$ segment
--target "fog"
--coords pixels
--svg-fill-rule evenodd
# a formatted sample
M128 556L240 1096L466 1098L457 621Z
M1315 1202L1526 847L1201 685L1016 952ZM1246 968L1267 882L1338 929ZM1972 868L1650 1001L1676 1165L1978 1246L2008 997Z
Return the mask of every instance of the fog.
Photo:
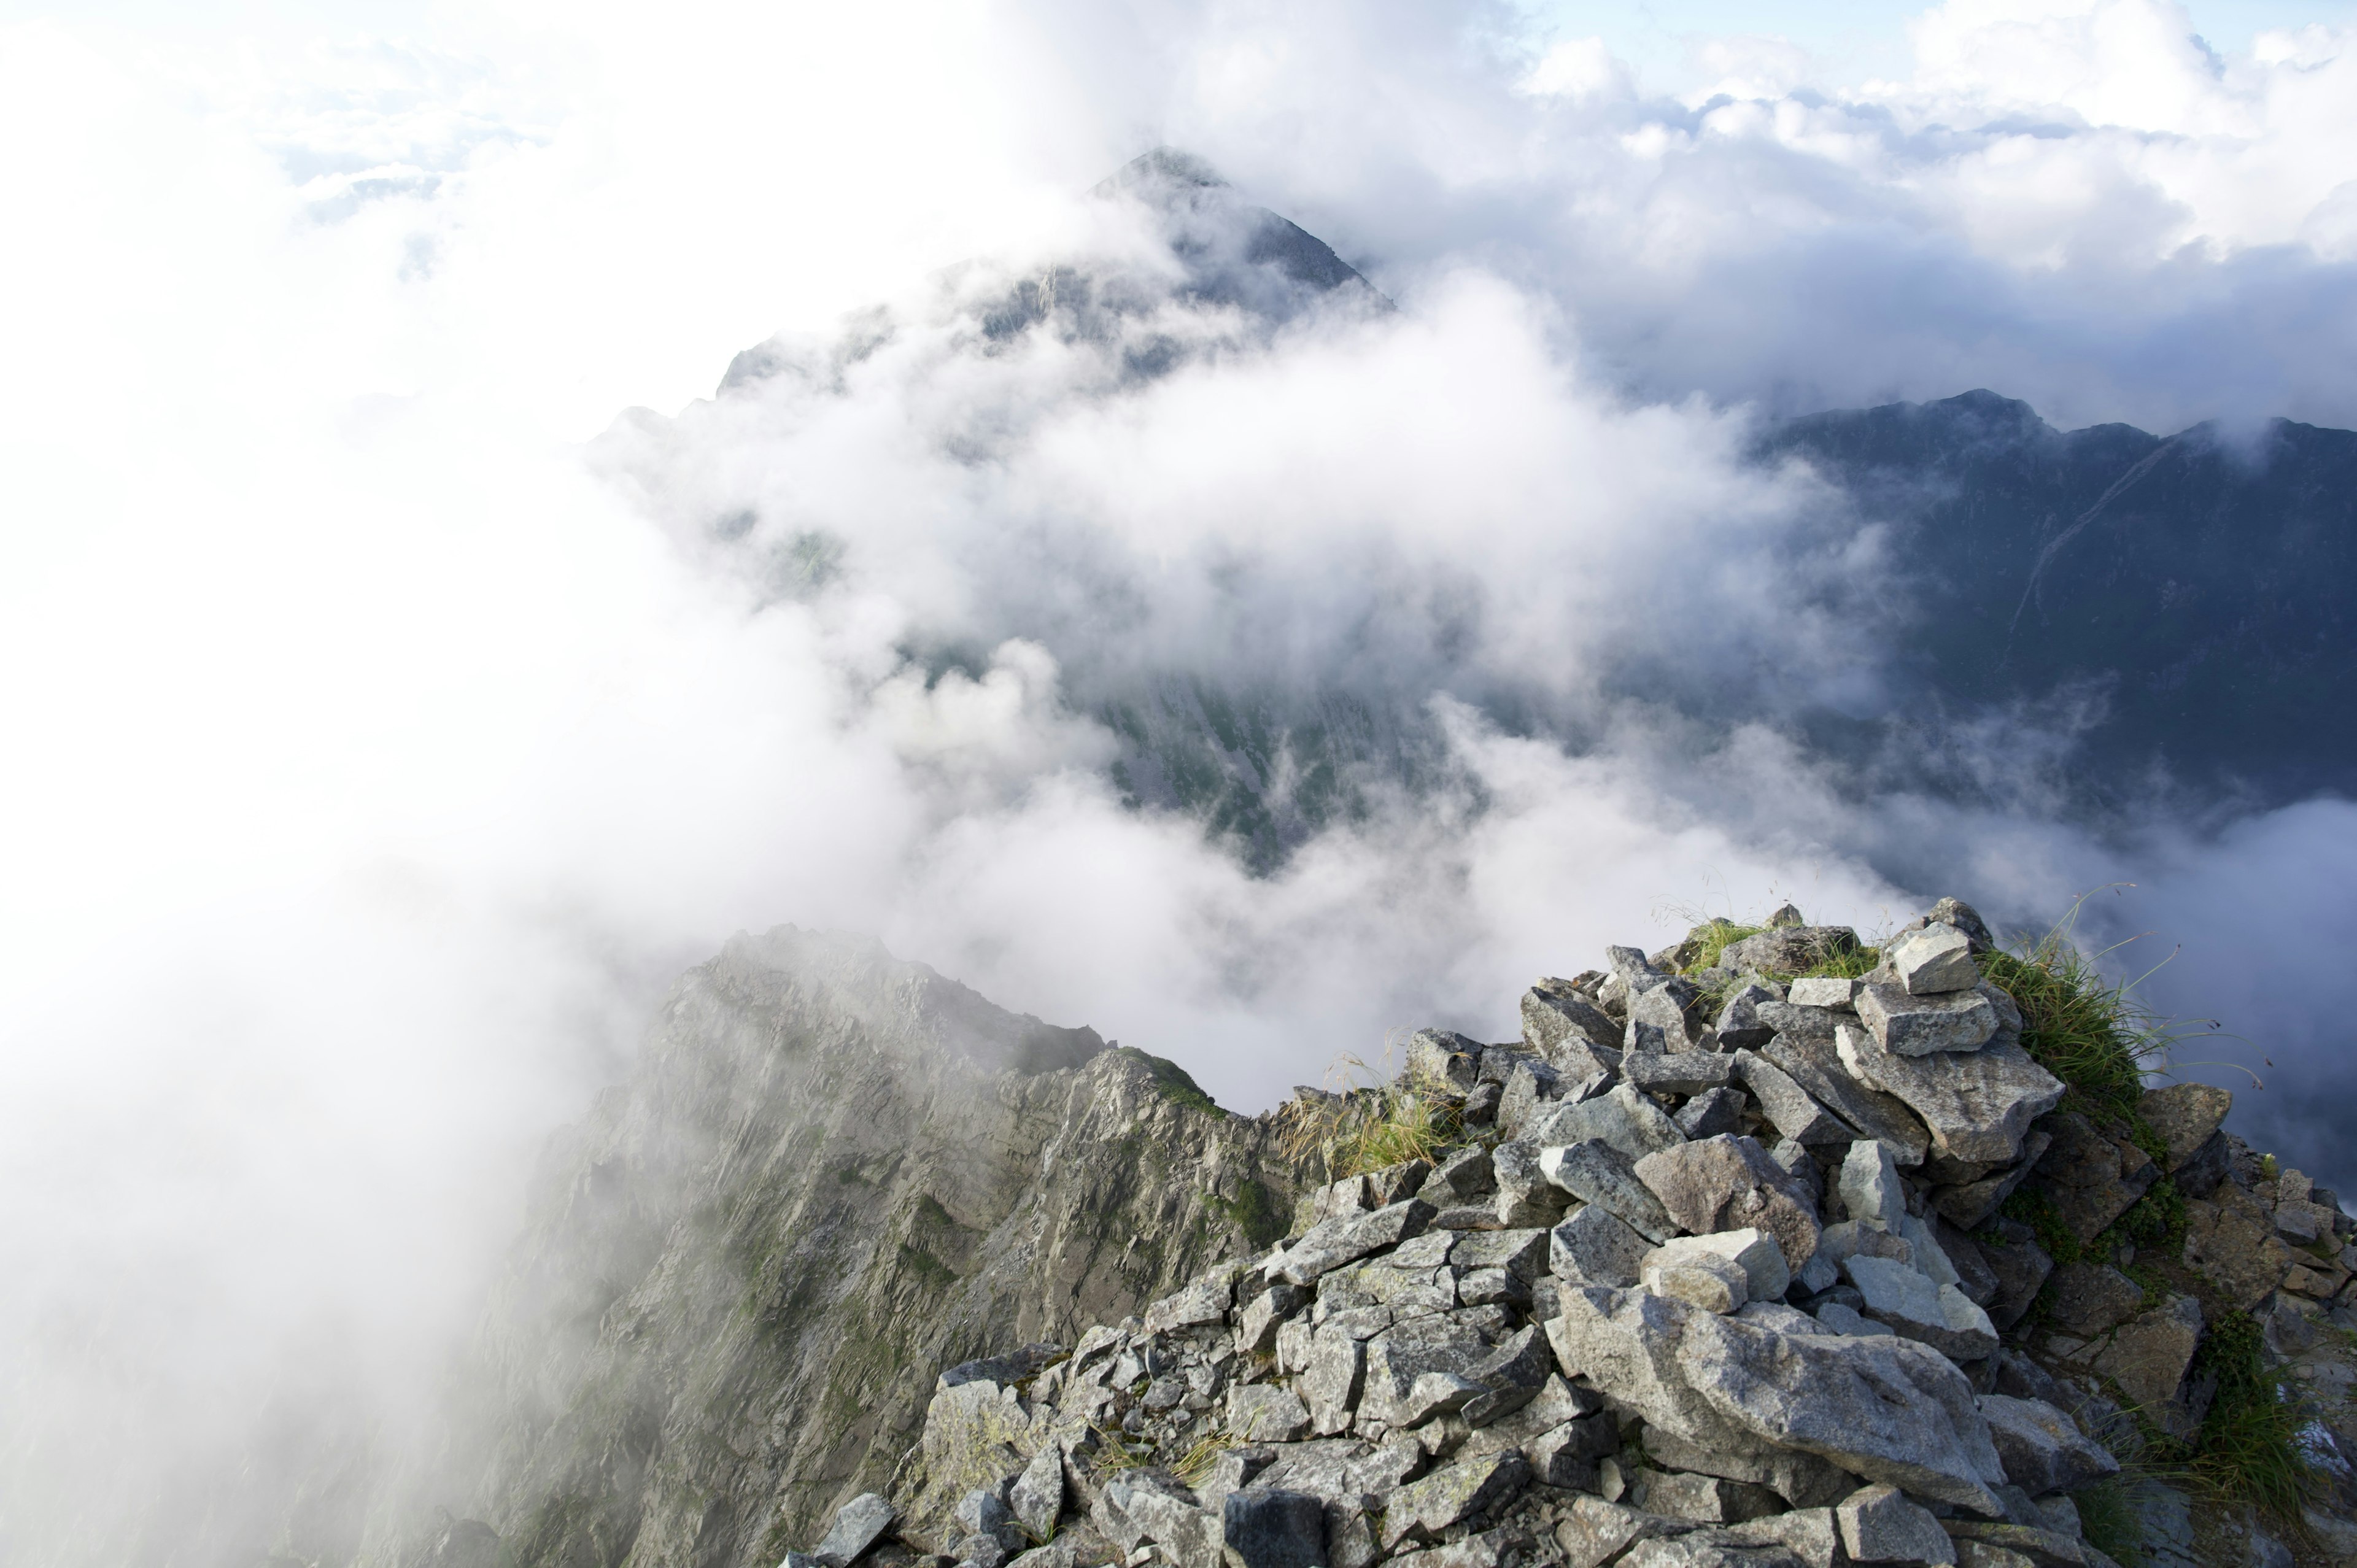
M1846 775L1781 726L1805 703L1882 701L1871 636L1894 607L1895 565L1807 474L1747 467L1745 437L1770 413L1993 386L2058 421L2357 420L2350 37L2312 27L2222 58L2149 0L2041 12L1960 2L1916 19L1910 77L1834 86L1789 51L1724 39L1715 91L1668 98L1593 41L1482 6L940 7L914 16L505 6L416 21L417 32L157 30L38 19L0 27L7 378L0 383L0 1391L5 1529L19 1550L78 1530L93 1560L128 1560L153 1476L242 1436L267 1401L348 1388L398 1429L515 1219L532 1152L616 1077L668 982L736 930L788 922L866 930L1009 1005L1168 1055L1247 1112L1424 1022L1503 1038L1528 979L1792 898L1815 918L1885 930L1947 891L2034 928L2093 887L2092 940L2150 931L2155 1003L2242 1036L2201 1056L2259 1068L2235 1124L2345 1190L2357 1177L2334 1131L2353 1089L2327 996L2357 832L2343 802L2083 827L2057 818L2038 768L2068 766L2067 739L1999 725L1949 757L1991 783L1966 808ZM1099 704L1163 676L1361 695L1406 717L1427 763L1421 789L1368 778L1366 806L1258 875L1189 817L1125 804ZM1184 349L1167 374L1125 377L1114 345L974 342L973 303L1065 257L1172 283L1149 224L1086 188L1158 142L1185 145L1335 246L1399 307L1318 309L1275 329L1172 295L1123 328ZM774 335L810 367L707 401L736 353ZM826 572L778 576L814 540Z

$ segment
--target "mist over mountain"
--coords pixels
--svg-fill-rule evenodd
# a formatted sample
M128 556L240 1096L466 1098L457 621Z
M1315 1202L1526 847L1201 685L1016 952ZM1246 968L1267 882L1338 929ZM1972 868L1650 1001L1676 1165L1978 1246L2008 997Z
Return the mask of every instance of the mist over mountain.
M2202 44L2167 0L1927 12L1903 81L1839 82L1757 39L1713 42L1707 80L1673 91L1554 18L1469 5L1082 8L1051 1L904 16L490 10L397 35L174 46L73 17L0 27L27 242L0 260L23 310L11 321L0 714L13 742L0 1036L0 1521L103 1563L170 1558L199 1515L228 1560L306 1506L328 1519L415 1449L526 1218L527 1178L550 1136L640 1067L664 989L744 929L859 932L1017 1013L1120 1037L1245 1112L1421 1024L1502 1040L1530 977L1786 901L1871 935L1954 893L2007 931L2044 929L2092 888L2079 934L2165 1012L2222 1024L2179 1069L2236 1088L2233 1128L2344 1191L2357 1069L2328 995L2357 879L2342 626L2357 236L2346 170L2357 53L2329 26ZM581 1194L532 1187L533 1223L648 1244L640 1215L601 1216L593 1160ZM625 1460L651 1407L619 1403Z

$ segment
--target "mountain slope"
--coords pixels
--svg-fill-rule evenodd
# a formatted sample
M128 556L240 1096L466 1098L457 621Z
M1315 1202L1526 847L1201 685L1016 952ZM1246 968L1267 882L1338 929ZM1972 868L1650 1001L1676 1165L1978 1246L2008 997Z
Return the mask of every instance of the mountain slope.
M2205 788L2247 787L2274 800L2357 783L2357 745L2350 730L2357 662L2349 607L2357 581L2357 434L2273 420L2246 441L2205 424L2165 438L2120 424L2058 432L2022 403L1980 390L1939 402L1821 413L1782 424L1760 446L1763 457L1802 456L1846 489L1865 518L1891 523L1919 601L1904 646L1890 650L1925 692L1953 710L2076 696L2095 705L2079 746L2085 763L2116 785L2157 763Z
M490 1525L523 1568L664 1563L768 1568L844 1498L883 1484L916 1437L938 1371L994 1347L1062 1337L1151 1299L1215 1258L1280 1230L1295 1197L1267 1122L1222 1113L1170 1064L1001 1010L921 965L897 962L874 941L785 929L736 940L675 989L637 1071L549 1153L533 1195L526 1231L496 1290L455 1433L485 1433L480 1448L454 1449L430 1502Z

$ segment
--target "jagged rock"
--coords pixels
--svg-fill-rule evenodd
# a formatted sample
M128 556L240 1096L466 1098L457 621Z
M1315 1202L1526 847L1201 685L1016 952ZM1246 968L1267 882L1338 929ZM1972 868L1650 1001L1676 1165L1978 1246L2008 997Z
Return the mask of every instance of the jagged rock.
M887 1498L877 1493L864 1493L844 1505L835 1515L826 1534L811 1554L823 1568L844 1568L858 1560L890 1530L898 1520L898 1511Z
M1858 1477L1812 1453L1771 1446L1731 1428L1708 1447L1657 1425L1648 1425L1641 1430L1645 1453L1663 1469L1717 1476L1725 1478L1765 1486L1797 1507L1821 1506L1838 1499L1856 1488ZM1608 1478L1599 1465L1599 1483Z
M1318 1330L1295 1388L1308 1412L1316 1433L1331 1436L1348 1430L1362 1387L1365 1360L1365 1344L1344 1326L1330 1323Z
M1550 1063L1524 1058L1516 1063L1503 1088L1495 1118L1499 1130L1511 1138L1518 1138L1566 1092L1561 1075Z
M1325 1503L1309 1493L1266 1489L1232 1492L1223 1503L1223 1536L1225 1547L1247 1568L1327 1568Z
M1553 1225L1563 1214L1567 1204L1565 1193L1546 1177L1541 1166L1537 1144L1517 1141L1499 1144L1492 1154L1492 1167L1498 1191L1494 1209L1499 1225L1509 1229Z
M1284 1323L1306 1305L1309 1297L1301 1287L1280 1283L1261 1293L1241 1314L1236 1333L1236 1347L1247 1355L1265 1355L1274 1348L1278 1332Z
M2229 1158L2227 1138L2221 1128L2233 1099L2229 1090L2202 1084L2183 1082L2149 1090L2140 1098L2139 1112L2145 1122L2159 1135L2166 1148L2161 1165L2186 1195L2195 1197L2208 1197L2225 1177Z
M1480 1428L1531 1403L1555 1371L1551 1351L1541 1331L1534 1326L1527 1326L1512 1334L1464 1374L1485 1391L1467 1402L1459 1412L1469 1428Z
M1656 1243L1676 1234L1679 1228L1661 1201L1636 1173L1635 1162L1620 1150L1598 1139L1563 1148L1550 1147L1540 1151L1539 1166L1549 1181L1564 1192L1612 1214Z
M1957 1361L1980 1359L1996 1349L1996 1334L1987 1315L1952 1285L1939 1285L1915 1268L1891 1260L1858 1254L1844 1260L1843 1271L1863 1297L1862 1315L1890 1326L1900 1336L1929 1345Z
M1469 1128L1494 1125L1503 1097L1503 1086L1498 1082L1481 1081L1467 1096L1460 1112L1463 1122Z
M2188 1199L2183 1261L2207 1276L2227 1305L2249 1311L2276 1289L2296 1260L2290 1247L2275 1233L2272 1213L2256 1197L2230 1183L2218 1187L2212 1200Z
M1381 1541L1387 1552L1406 1541L1426 1541L1474 1512L1491 1513L1520 1492L1530 1481L1529 1466L1518 1450L1508 1449L1461 1459L1394 1492L1384 1510Z
M1760 1048L1774 1036L1775 1030L1760 1015L1760 1006L1780 1001L1777 992L1763 983L1749 983L1738 987L1728 994L1715 1022L1714 1031L1720 1050L1728 1051L1744 1048Z
M1641 1266L1641 1279L1645 1266L1666 1265L1697 1256L1711 1256L1733 1262L1743 1276L1744 1298L1756 1303L1780 1302L1790 1287L1790 1273L1780 1245L1765 1232L1753 1227L1735 1230L1672 1239L1654 1250ZM1740 1300L1729 1311L1744 1305Z
M1688 1052L1693 1042L1684 1010L1695 999L1695 989L1690 982L1669 979L1636 995L1630 1004L1623 1036L1623 1072L1629 1055Z
M2093 1362L2095 1369L2114 1379L2127 1400L2166 1426L2191 1426L2173 1402L2201 1336L2203 1319L2199 1301L2189 1295L2179 1295L2122 1326Z
M1178 1568L1220 1568L1223 1531L1222 1517L1199 1507L1186 1489L1148 1469L1121 1471L1103 1489L1101 1498L1114 1528L1103 1529L1107 1537L1132 1549L1139 1540L1149 1540L1165 1551Z
M1636 1159L1683 1144L1685 1138L1664 1111L1633 1087L1622 1082L1599 1097L1586 1101L1559 1103L1534 1121L1527 1132L1527 1141L1540 1145L1566 1146L1599 1139Z
M1786 1333L1824 1333L1823 1327L1806 1313L1779 1302L1756 1300L1749 1303L1735 1315L1742 1320Z
M2054 1142L2040 1162L2035 1178L2063 1224L2084 1244L2093 1241L2151 1187L2161 1173L2147 1154L2129 1142L2100 1133L2083 1114L2065 1112L2050 1117L2045 1124Z
M1295 1391L1270 1384L1258 1384L1232 1389L1229 1400L1228 1429L1243 1442L1254 1444L1289 1443L1305 1436L1311 1428L1310 1414Z
M1627 996L1632 1001L1645 992L1668 981L1672 977L1659 967L1640 950L1622 946L1607 946L1606 960L1614 978L1620 982Z
M1042 1446L1016 1481L1009 1492L1008 1506L1014 1520L1031 1539L1045 1541L1052 1533L1064 1504L1064 1455L1059 1444L1050 1443Z
M1916 1215L1902 1212L1898 1233L1910 1243L1912 1267L1930 1277L1936 1284L1961 1286L1961 1277L1929 1225Z
M1682 1230L1701 1235L1755 1227L1774 1238L1790 1266L1803 1265L1815 1251L1820 1229L1811 1198L1749 1136L1724 1135L1678 1145L1638 1160L1634 1171Z
M1805 1195L1813 1212L1821 1214L1824 1197L1823 1171L1806 1146L1790 1139L1781 1139L1765 1151L1772 1163L1784 1172L1796 1189Z
M1832 1042L1836 1026L1843 1022L1855 1022L1854 1016L1834 1009L1803 1004L1789 1001L1757 1003L1756 1014L1761 1023L1773 1030L1779 1037L1789 1037L1798 1040Z
M1764 1487L1693 1473L1652 1471L1644 1473L1631 1490L1631 1498L1640 1509L1669 1518L1708 1523L1735 1523L1784 1511L1784 1501Z
M1792 982L1788 991L1787 1000L1793 1005L1815 1007L1829 1010L1849 1010L1853 1008L1857 986L1856 979L1830 977L1800 977Z
M1722 952L1720 965L1738 972L1755 971L1764 974L1804 974L1834 956L1856 950L1858 945L1855 931L1849 928L1793 925L1770 929L1730 944Z
M1232 1305L1232 1286L1246 1266L1239 1262L1218 1269L1183 1287L1180 1291L1150 1305L1143 1316L1148 1333L1166 1333L1177 1328L1223 1324Z
M1854 1002L1857 1016L1875 1042L1886 1051L1903 1058L1917 1058L1937 1053L1967 1054L1983 1048L1998 1032L1997 1013L1989 999L1975 989L1936 994L1913 994L1896 985L1869 983L1861 986Z
M1457 1235L1448 1251L1448 1261L1452 1267L1463 1270L1501 1269L1528 1283L1547 1272L1550 1231L1543 1229L1519 1229Z
M1432 1315L1395 1324L1368 1342L1359 1411L1361 1420L1381 1421L1394 1428L1414 1425L1436 1414L1457 1410L1482 1391L1482 1386L1467 1375L1492 1348L1477 1331L1445 1316Z
M1619 1560L1627 1568L1802 1568L1802 1559L1780 1544L1750 1545L1718 1540L1716 1533L1698 1530L1691 1534L1656 1537L1641 1541Z
M1437 1210L1420 1199L1411 1198L1350 1219L1321 1221L1275 1262L1269 1273L1274 1277L1297 1285L1309 1285L1332 1270L1417 1234L1426 1227Z
M1021 1545L1019 1528L1005 1498L996 1490L977 1488L966 1494L956 1505L952 1517L965 1539L985 1535L996 1541L1009 1556Z
M1685 1051L1671 1054L1630 1052L1623 1056L1620 1068L1626 1080L1638 1089L1652 1093L1690 1095L1727 1085L1734 1064L1729 1057L1711 1052Z
M1840 1221L1824 1228L1820 1234L1817 1255L1827 1259L1837 1266L1855 1254L1888 1259L1912 1266L1914 1260L1914 1249L1905 1237L1854 1219Z
M1690 1141L1738 1132L1749 1100L1742 1091L1728 1088L1710 1088L1695 1095L1672 1116L1674 1121Z
M1650 1538L1671 1527L1670 1521L1590 1495L1575 1498L1555 1531L1555 1541L1565 1555L1566 1568L1598 1568L1619 1555L1631 1544Z
M1711 1532L1717 1539L1737 1544L1778 1545L1789 1551L1809 1568L1839 1568L1847 1561L1830 1507L1794 1509L1727 1525Z
M1837 1186L1847 1219L1887 1231L1899 1231L1906 1217L1905 1195L1893 1157L1886 1146L1875 1141L1852 1142L1840 1172Z
M1960 1159L2009 1162L2018 1157L2029 1122L2059 1104L2065 1088L2017 1045L1998 1040L1969 1053L1941 1052L1911 1058L1888 1052L1864 1030L1843 1025L1835 1033L1842 1060L1857 1077L1904 1101L1926 1124L1937 1146Z
M1935 923L1900 936L1885 950L1881 962L1895 976L1900 988L1914 996L1957 993L1978 986L1982 978L1974 961L1971 939L1954 927Z
M1803 1144L1847 1142L1855 1135L1852 1130L1817 1103L1792 1077L1759 1053L1742 1050L1734 1057L1734 1075L1758 1101L1763 1113L1786 1139Z
M1458 1094L1469 1092L1478 1079L1484 1047L1466 1036L1450 1031L1426 1028L1416 1031L1408 1041L1405 1053L1404 1070L1410 1078Z
M1552 1060L1571 1043L1615 1050L1623 1032L1606 1013L1576 991L1535 988L1524 994L1521 1007L1523 1038L1530 1048Z
M1640 1281L1645 1289L1660 1295L1674 1298L1707 1312L1725 1315L1735 1313L1748 1302L1748 1284L1743 1269L1732 1260L1715 1253L1690 1253L1664 1254L1658 1251L1641 1265Z
M1985 1305L1994 1325L2001 1330L2010 1328L2029 1312L2054 1267L2051 1258L2040 1247L2030 1228L2016 1221L1994 1220L1978 1233L1984 1260L1997 1281L1996 1298Z
M2135 1316L2143 1307L2144 1289L2111 1266L2081 1262L2059 1266L2052 1274L2050 1321L2063 1331L2082 1338L2094 1338Z
M1547 1325L1558 1360L1640 1412L1648 1423L1648 1448L1655 1426L1700 1448L1738 1452L1747 1446L1801 1450L1860 1475L1996 1518L2004 1510L1990 1487L2004 1477L1966 1378L1936 1351L1903 1339L1791 1335L1706 1313L1645 1293L1582 1288L1561 1293L1562 1315Z
M2118 1473L2121 1466L2106 1449L2085 1437L2065 1412L2043 1401L1996 1394L1981 1395L1978 1402L2009 1482L2036 1498L2053 1492L2073 1490Z
M1938 1519L1891 1485L1878 1484L1861 1488L1834 1509L1834 1517L1848 1556L1858 1563L1913 1565L1943 1565L1956 1563L1955 1547Z
M2013 1568L2013 1564L2027 1563L2036 1568L2083 1568L2088 1560L2079 1542L2040 1526L1972 1520L1943 1521L1957 1548L1959 1568Z
M1813 1099L1860 1133L1887 1145L1898 1165L1910 1168L1922 1165L1932 1142L1928 1129L1906 1104L1896 1097L1858 1082L1840 1058L1834 1027L1829 1022L1821 1036L1779 1034L1760 1053L1783 1070Z
M1595 1414L1561 1423L1521 1444L1521 1451L1531 1467L1534 1481L1557 1487L1588 1489L1597 1483L1597 1461L1617 1451L1619 1441L1616 1426L1609 1415Z
M1623 1287L1638 1283L1640 1263L1652 1243L1600 1206L1593 1206L1555 1228L1550 1236L1550 1272L1568 1283Z
M1028 1381L1066 1355L1064 1347L1048 1343L1033 1343L1006 1355L965 1361L939 1373L935 1384L936 1392L971 1382L988 1382L1006 1387Z
M951 1554L963 1568L1004 1568L1011 1560L1011 1553L1004 1541L992 1534L973 1534L956 1541Z
M1887 1325L1866 1317L1846 1303L1835 1299L1819 1303L1815 1310L1817 1321L1826 1329L1838 1335L1851 1337L1894 1336L1896 1332Z
M1944 1219L1965 1230L1975 1230L1986 1223L2003 1202L2024 1181L2032 1175L2053 1140L2044 1129L2033 1127L2024 1137L2018 1161L2012 1165L1996 1167L1992 1173L1960 1184L1937 1187L1932 1195L1932 1205Z
M1423 1195L1430 1201L1437 1201L1434 1186L1446 1188L1457 1202L1470 1202L1494 1191L1496 1184L1489 1149L1477 1143L1451 1153L1437 1168Z

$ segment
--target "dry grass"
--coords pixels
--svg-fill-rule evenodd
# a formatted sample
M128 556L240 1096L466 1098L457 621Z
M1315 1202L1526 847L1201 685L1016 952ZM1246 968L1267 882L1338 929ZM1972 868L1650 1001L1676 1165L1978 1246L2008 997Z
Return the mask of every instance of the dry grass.
M1320 1162L1332 1180L1419 1158L1433 1161L1464 1134L1458 1100L1442 1087L1379 1073L1354 1054L1345 1052L1334 1058L1325 1077L1332 1091L1323 1100L1293 1099L1278 1111L1283 1149L1296 1165Z

